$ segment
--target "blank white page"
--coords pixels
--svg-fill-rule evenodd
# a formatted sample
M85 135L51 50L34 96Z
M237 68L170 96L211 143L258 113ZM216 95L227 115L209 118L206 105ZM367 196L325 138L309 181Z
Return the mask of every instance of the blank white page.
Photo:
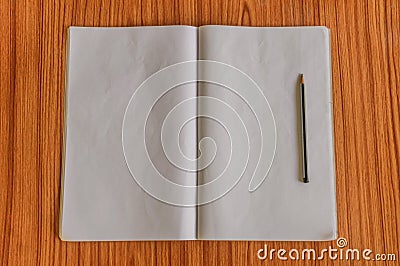
M254 118L248 106L237 96L222 86L206 83L199 85L199 94L218 98L227 103L238 112L247 125L250 142L250 154L248 166L240 181L231 191L221 198L198 208L198 238L203 239L284 240L330 240L336 238L335 172L333 145L333 132L329 30L323 27L266 28L212 26L205 26L199 28L199 59L219 61L234 66L248 75L257 83L269 102L275 119L276 129L276 150L274 159L267 177L258 189L250 193L248 189L251 175L257 164L257 154L260 150L260 140ZM199 176L201 182L205 183L214 180L226 165L230 149L223 127L214 121L205 121L199 123L200 138L207 136L214 138L217 143L218 151L215 159L208 169L201 172ZM301 151L299 103L299 73L304 73L306 88L306 98L308 155L310 183L306 184L301 182ZM207 69L201 70L203 77L207 79ZM201 199L207 193L197 195Z
M140 188L132 176L125 161L122 146L122 124L125 110L131 97L140 84L153 74L169 65L188 60L195 60L197 56L197 28L178 26L159 27L105 28L89 28L71 27L69 31L65 121L63 179L60 225L60 238L70 241L160 239L194 239L196 230L196 207L176 207L160 201L149 195ZM152 161L164 176L174 182L187 185L196 185L196 173L183 172L170 165L163 155L160 139L160 129L165 116L170 109L182 100L196 96L196 84L187 84L176 89L165 95L155 107L148 120L148 152ZM196 157L196 123L187 126L183 134L182 149L189 156ZM137 110L134 116L146 116L144 112ZM141 130L145 126L132 124L135 130ZM140 160L147 160L147 154L140 154ZM193 195L182 195L182 197L197 197ZM188 111L195 112L196 105Z

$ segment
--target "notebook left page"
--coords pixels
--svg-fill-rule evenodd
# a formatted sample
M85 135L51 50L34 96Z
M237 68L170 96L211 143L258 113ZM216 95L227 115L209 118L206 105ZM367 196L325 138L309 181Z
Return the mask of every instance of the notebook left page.
M143 82L153 74L170 65L185 61L197 59L197 31L195 27L180 26L160 27L110 28L97 28L69 27L67 53L65 103L63 166L62 177L60 226L59 235L65 241L82 241L160 239L194 239L196 235L196 207L173 206L144 191L135 178L127 162L124 150L137 151L135 161L140 165L152 164L163 177L172 182L188 186L196 185L196 172L182 171L170 163L164 154L160 136L161 128L167 114L179 102L196 96L196 83L180 85L161 96L150 108L135 109L126 122L125 115L134 94ZM181 149L186 156L194 158L196 154L196 122L186 124L180 135ZM127 141L129 147L124 147L123 138L123 123L133 133L145 130L144 138L139 141ZM156 182L150 168L144 168L140 173L141 182ZM145 117L143 126L133 123L132 119ZM197 195L187 193L179 196L194 200ZM145 144L147 153L140 153L139 145ZM187 112L196 113L196 106L192 104ZM147 91L152 94L152 87ZM193 71L194 79L197 72Z

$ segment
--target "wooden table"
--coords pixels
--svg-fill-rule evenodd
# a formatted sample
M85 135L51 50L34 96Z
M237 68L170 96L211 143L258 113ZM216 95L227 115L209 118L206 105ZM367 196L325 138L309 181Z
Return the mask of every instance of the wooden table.
M400 214L400 120L399 114L400 95L400 1L351 1L295 0L279 1L260 0L248 1L185 1L181 0L155 1L61 0L52 2L47 0L2 0L0 6L0 94L1 129L0 153L0 263L31 265L38 263L47 264L151 264L219 264L272 263L258 260L257 252L265 242L236 242L217 241L66 243L58 238L60 175L64 96L66 30L69 25L100 26L124 26L186 24L191 25L218 24L264 26L325 25L331 29L336 162L339 236L347 239L349 248L370 249L375 253L395 253L399 264ZM269 248L301 249L306 248L322 249L330 246L337 247L336 241L328 242L267 242ZM290 264L278 260L275 256L273 264ZM327 258L319 263L330 265L332 261ZM336 260L336 264L345 264L349 262Z

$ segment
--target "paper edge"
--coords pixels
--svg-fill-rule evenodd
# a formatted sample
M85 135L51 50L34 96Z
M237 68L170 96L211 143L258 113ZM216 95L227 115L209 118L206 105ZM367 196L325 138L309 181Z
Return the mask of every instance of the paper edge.
M322 27L328 44L328 53L329 71L330 93L330 125L331 129L330 142L332 158L332 171L333 193L334 198L333 207L334 210L332 240L337 239L338 235L338 229L337 206L336 183L336 171L335 148L334 125L333 96L333 92L332 69L332 63L331 34L331 30L327 27Z
M64 115L63 113L64 119L63 131L62 140L63 138L62 145L61 179L60 192L60 203L59 220L58 237L63 241L68 241L63 234L63 229L62 225L63 217L64 193L65 173L66 150L67 132L67 121L68 93L69 66L70 46L70 27L67 28L66 48L66 52L65 59L66 57L65 66L65 78L64 85L65 83L64 96Z

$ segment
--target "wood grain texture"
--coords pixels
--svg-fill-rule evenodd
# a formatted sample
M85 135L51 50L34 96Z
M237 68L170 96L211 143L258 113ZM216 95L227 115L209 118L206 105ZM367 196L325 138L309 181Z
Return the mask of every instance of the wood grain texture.
M377 253L396 253L397 262L380 263L394 265L400 262L400 119L399 115L400 89L400 2L396 0L380 1L376 0L356 1L291 0L279 1L260 0L248 1L193 1L174 0L162 1L61 0L57 1L39 0L0 0L0 123L0 263L7 265L32 265L36 264L51 265L97 264L112 265L139 265L156 264L199 265L290 264L276 259L272 261L259 261L256 254L265 242L190 241L74 243L61 242L58 237L62 128L63 123L66 32L69 25L100 26L124 26L180 24L195 25L213 24L267 26L324 25L331 29L335 137L339 236L347 238L350 248L368 248ZM333 242L267 242L270 248L300 249L307 248L323 249L337 244ZM332 260L319 261L297 262L297 264L314 264L331 265ZM350 262L336 260L335 264L342 265Z

